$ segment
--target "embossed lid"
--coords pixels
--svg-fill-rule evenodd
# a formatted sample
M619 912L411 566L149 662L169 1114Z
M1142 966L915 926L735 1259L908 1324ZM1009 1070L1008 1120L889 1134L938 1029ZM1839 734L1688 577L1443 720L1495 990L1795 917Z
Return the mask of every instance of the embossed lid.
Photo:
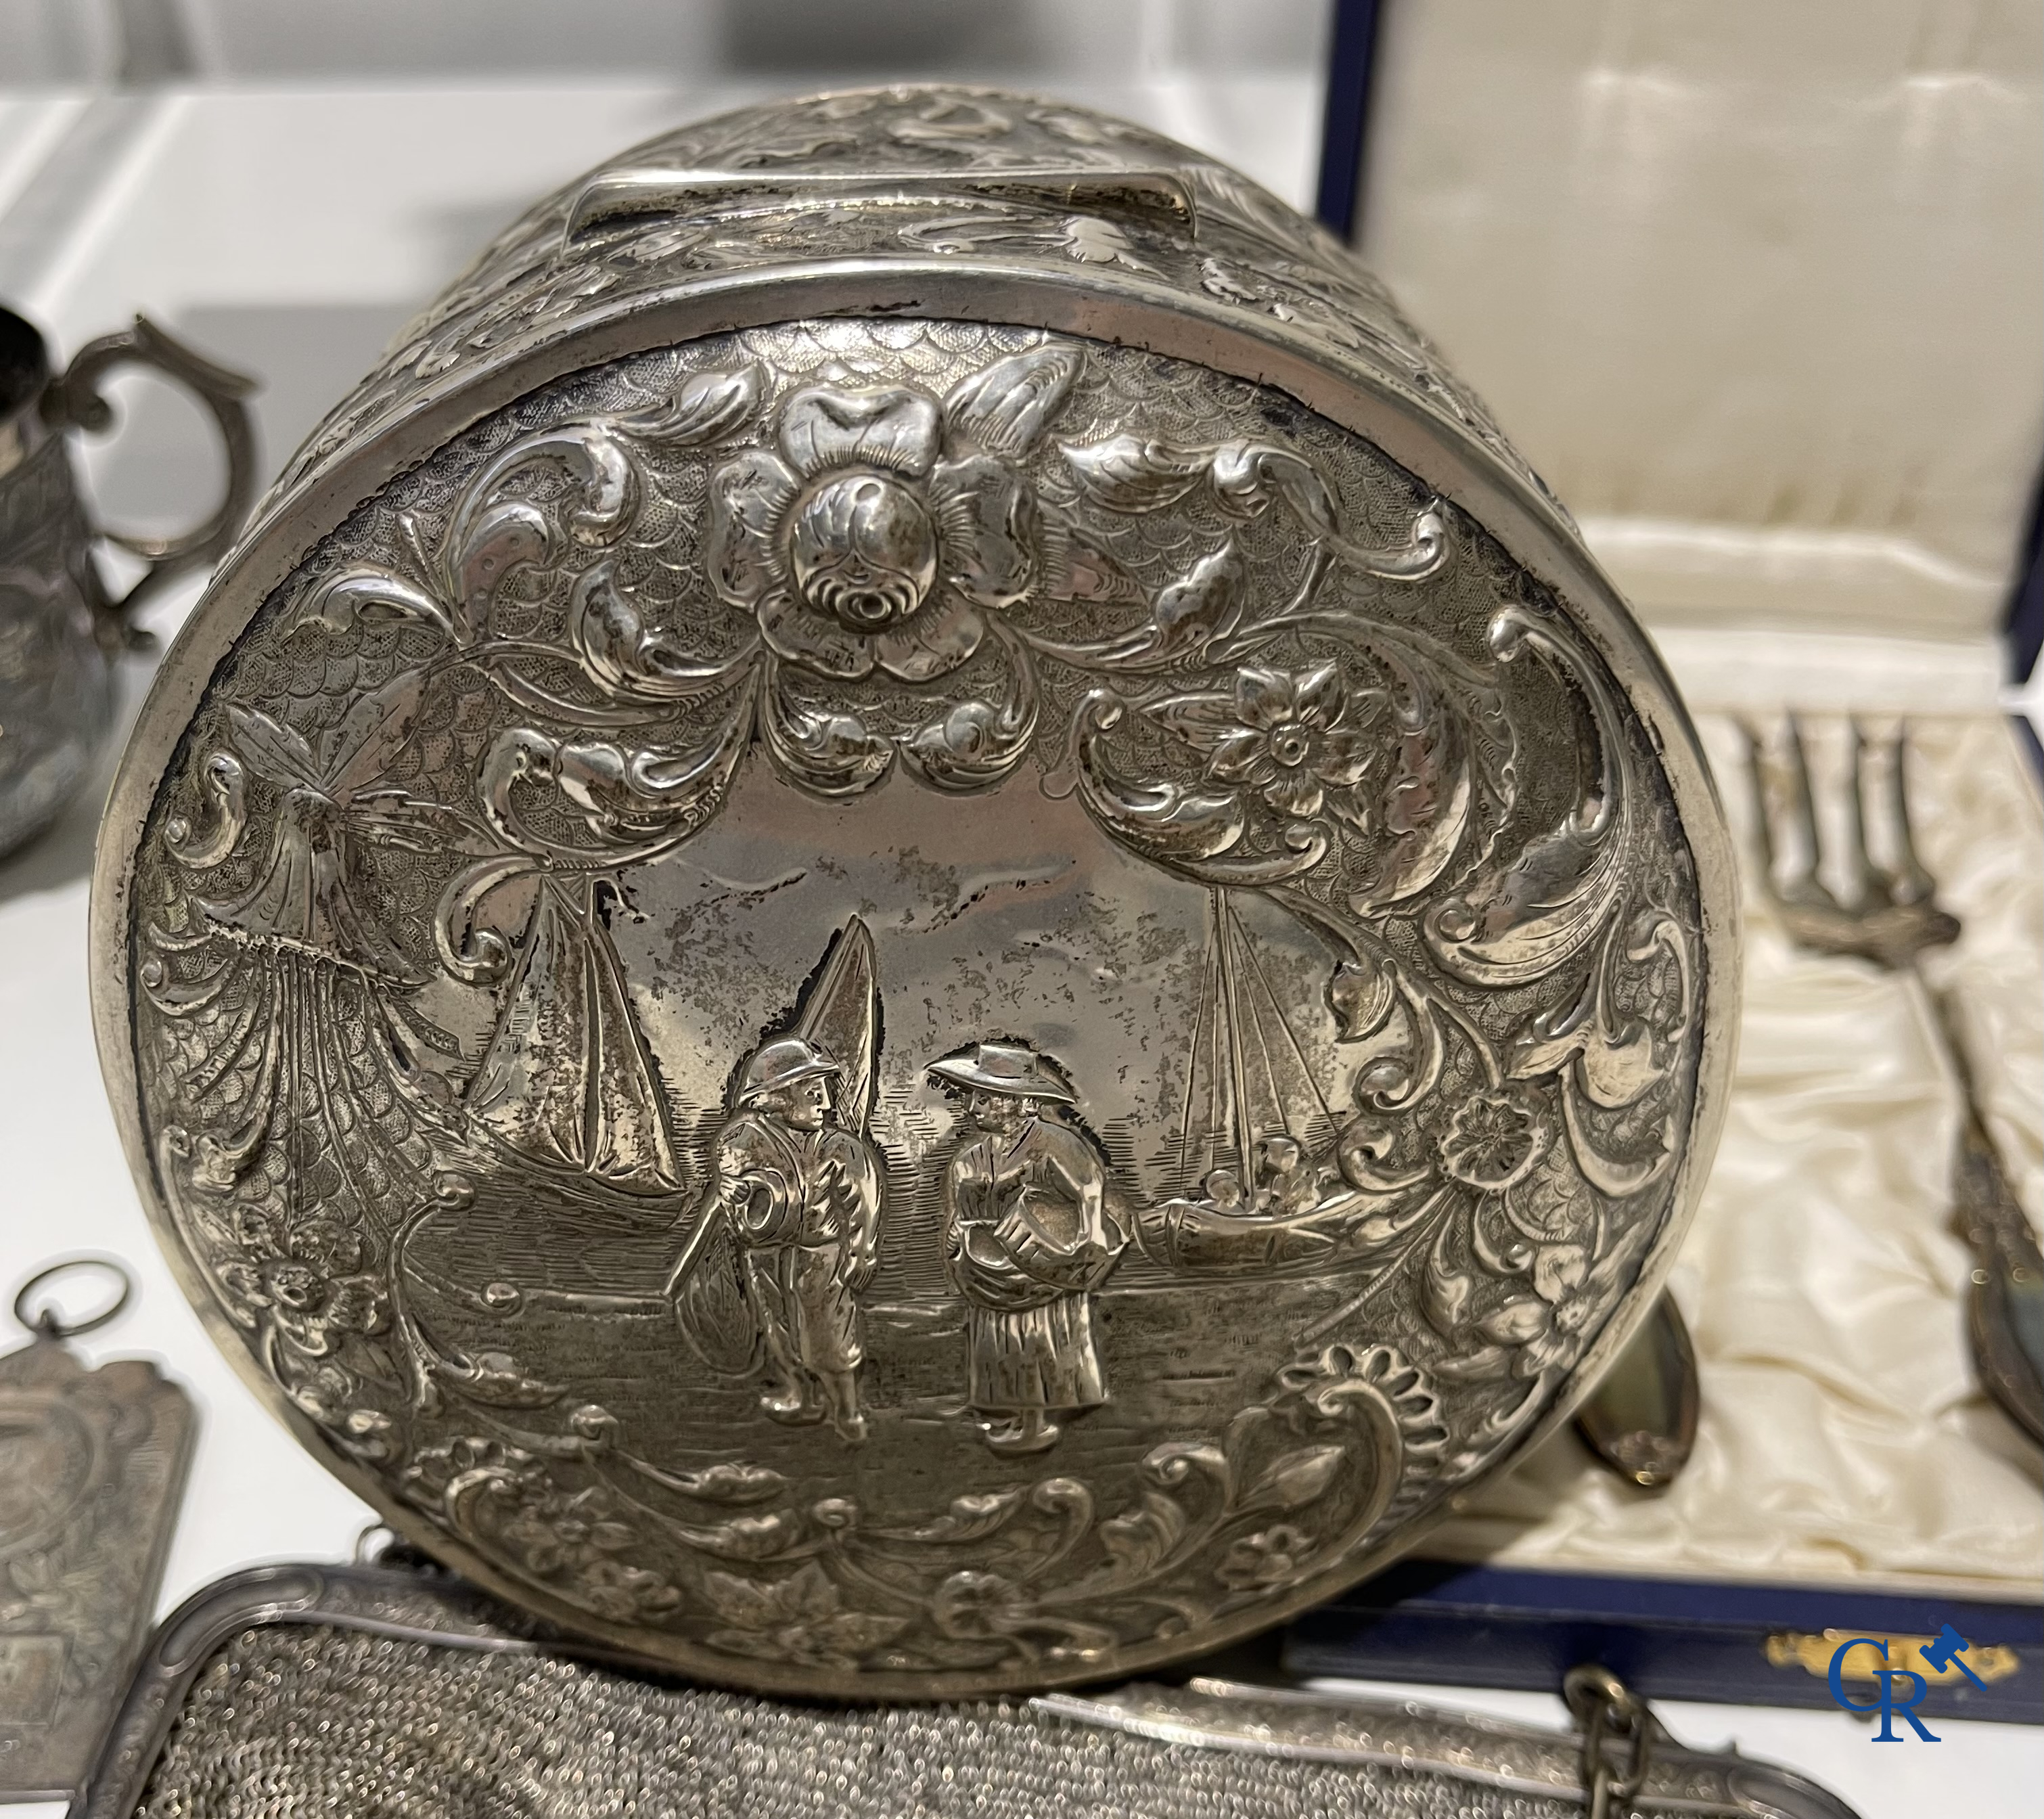
M713 1679L797 1693L918 1697L1066 1682L1147 1667L1258 1629L1361 1577L1560 1421L1650 1305L1695 1201L1723 1107L1738 988L1731 860L1691 730L1653 653L1552 499L1381 290L1335 243L1237 175L1135 127L1039 100L920 88L826 97L729 115L644 146L524 217L420 321L292 462L162 668L117 781L94 890L96 1013L114 1107L163 1240L214 1332L309 1446L413 1540L505 1596L619 1650Z

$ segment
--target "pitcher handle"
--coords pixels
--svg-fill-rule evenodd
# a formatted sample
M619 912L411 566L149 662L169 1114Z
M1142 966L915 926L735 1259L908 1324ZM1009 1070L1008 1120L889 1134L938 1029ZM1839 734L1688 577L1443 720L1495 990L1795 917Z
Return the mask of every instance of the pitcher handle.
M176 577L217 559L228 548L253 502L258 479L253 417L244 401L257 389L257 382L206 359L139 314L132 328L99 337L84 345L45 396L44 413L54 427L69 425L88 433L102 433L113 426L114 412L98 387L106 373L124 364L151 367L186 386L209 412L219 429L227 459L228 475L222 498L208 517L181 535L165 538L133 536L102 529L98 533L148 563L146 572L110 610L121 620Z

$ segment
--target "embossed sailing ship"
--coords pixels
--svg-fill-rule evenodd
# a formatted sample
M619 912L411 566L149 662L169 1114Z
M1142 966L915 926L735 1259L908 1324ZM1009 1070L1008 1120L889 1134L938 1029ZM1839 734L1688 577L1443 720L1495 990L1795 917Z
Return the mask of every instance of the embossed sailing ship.
M1167 1267L1189 1275L1337 1268L1342 1237L1362 1202L1358 1191L1339 1175L1338 1147L1340 1125L1285 1005L1273 986L1224 887L1214 886L1178 1145L1180 1193L1136 1214L1144 1248Z

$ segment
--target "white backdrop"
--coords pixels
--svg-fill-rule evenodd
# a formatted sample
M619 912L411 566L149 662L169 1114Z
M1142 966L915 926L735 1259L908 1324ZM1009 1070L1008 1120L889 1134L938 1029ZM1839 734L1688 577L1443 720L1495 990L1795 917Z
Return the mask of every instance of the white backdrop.
M1330 0L0 0L0 86L113 79L126 61L136 77L264 80L378 77L435 81L521 75L676 76L699 83L762 75L859 81L916 75L1112 83L1174 70L1216 74L1320 67L1330 27Z

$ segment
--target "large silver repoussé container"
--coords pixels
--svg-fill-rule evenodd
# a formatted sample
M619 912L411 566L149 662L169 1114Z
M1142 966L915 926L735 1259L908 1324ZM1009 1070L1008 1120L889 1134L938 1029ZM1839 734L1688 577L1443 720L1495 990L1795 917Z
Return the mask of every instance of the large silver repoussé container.
M162 669L126 757L102 845L93 917L100 1042L134 1170L183 1282L221 1341L307 1446L416 1543L499 1594L601 1646L709 1679L790 1694L895 1698L983 1694L1138 1671L1263 1627L1373 1571L1562 1421L1653 1302L1697 1196L1724 1106L1739 977L1732 859L1692 730L1649 644L1537 476L1347 251L1238 174L1138 128L1039 99L925 87L830 96L736 113L644 145L524 217L417 324L289 464Z

